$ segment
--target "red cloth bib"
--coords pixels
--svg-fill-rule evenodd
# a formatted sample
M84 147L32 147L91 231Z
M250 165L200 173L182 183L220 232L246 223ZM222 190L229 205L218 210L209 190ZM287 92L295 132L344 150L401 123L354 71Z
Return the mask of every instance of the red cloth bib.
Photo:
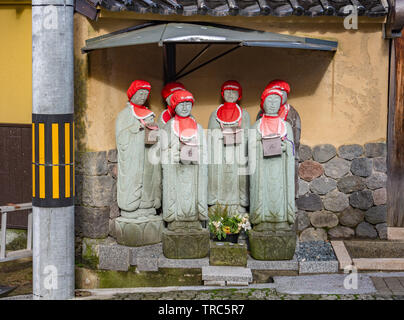
M173 122L173 130L176 135L181 139L179 140L189 140L192 138L197 137L197 122L191 117L190 116L186 117L181 117L177 115L175 115Z
M259 131L263 137L266 137L270 135L278 135L282 137L286 136L287 132L286 125L284 121L278 116L269 116L264 114L260 120L259 127Z
M138 119L144 119L149 116L152 115L154 115L154 113L146 107L144 106L138 105L131 102L130 102L133 107L132 109L135 117Z
M225 103L219 106L216 113L216 116L219 122L221 122L225 124L232 124L236 122L241 123L242 115L242 110L236 103L232 103L226 102Z

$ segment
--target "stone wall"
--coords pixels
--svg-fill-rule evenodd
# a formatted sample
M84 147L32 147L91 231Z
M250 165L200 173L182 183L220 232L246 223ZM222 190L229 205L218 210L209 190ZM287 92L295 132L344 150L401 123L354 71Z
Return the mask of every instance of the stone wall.
M120 215L116 199L117 193L116 177L117 175L117 153L115 149L110 151L92 152L81 152L76 155L76 166L75 185L76 189L75 208L76 255L80 257L82 248L82 238L103 239L114 235L114 219Z
M382 143L368 143L363 146L359 145L344 145L337 148L329 144L319 145L312 148L304 144L299 147L298 182L297 209L297 230L301 241L324 240L328 239L357 237L364 238L377 238L386 239L386 145ZM77 255L80 257L82 238L103 239L109 236L114 237L114 219L120 216L116 198L117 153L115 149L108 151L78 153L76 158L76 194L75 223L77 246Z
M337 148L329 144L318 145L312 148L306 145L301 145L299 149L299 167L298 171L299 179L298 197L296 201L298 210L297 217L297 230L301 241L322 240L341 238L378 238L387 239L386 210L386 143L368 143L363 146L357 144L343 145Z

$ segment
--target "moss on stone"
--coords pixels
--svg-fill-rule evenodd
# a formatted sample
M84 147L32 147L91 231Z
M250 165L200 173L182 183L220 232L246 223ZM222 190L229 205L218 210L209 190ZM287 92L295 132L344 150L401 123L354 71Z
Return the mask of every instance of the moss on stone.
M215 242L211 241L210 246L210 264L217 266L247 266L247 245L228 243L230 242Z
M99 279L93 283L97 283L98 288L118 288L141 287L151 287L174 286L181 286L202 285L202 273L201 269L197 268L182 269L178 268L162 268L157 271L149 272L141 272L136 269L136 267L130 267L128 271L96 270L92 270L76 267L76 273L84 273L79 269L84 269L86 274L90 273ZM76 288L89 288L83 283L76 281Z
M103 239L97 239L83 238L82 247L83 251L82 252L81 260L82 264L90 268L95 269L98 267L99 261L99 257L98 246L102 240Z

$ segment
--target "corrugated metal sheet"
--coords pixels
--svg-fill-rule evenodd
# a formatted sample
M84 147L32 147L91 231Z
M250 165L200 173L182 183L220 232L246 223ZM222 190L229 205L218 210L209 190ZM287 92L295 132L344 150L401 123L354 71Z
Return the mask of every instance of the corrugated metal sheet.
M223 44L234 44L242 46L276 47L304 49L334 51L337 49L338 42L294 36L254 30L248 29L216 25L187 23L162 23L160 24L149 24L140 28L130 29L126 29L119 32L87 40L82 52L88 52L92 50L99 49L135 45L155 43L162 45L168 43L200 43Z

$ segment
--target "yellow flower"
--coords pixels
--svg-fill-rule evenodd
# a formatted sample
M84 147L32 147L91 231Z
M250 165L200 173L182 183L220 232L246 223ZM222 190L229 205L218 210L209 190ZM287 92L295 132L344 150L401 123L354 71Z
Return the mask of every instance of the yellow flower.
M231 233L230 228L231 227L225 226L221 229L227 234L230 234Z

